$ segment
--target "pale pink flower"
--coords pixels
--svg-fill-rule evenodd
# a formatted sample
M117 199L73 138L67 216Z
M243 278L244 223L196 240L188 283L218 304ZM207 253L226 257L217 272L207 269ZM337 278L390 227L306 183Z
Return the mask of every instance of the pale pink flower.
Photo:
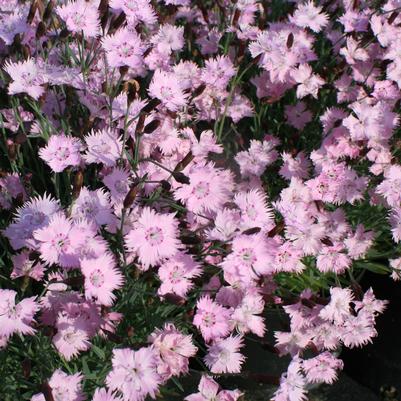
M290 363L286 373L281 376L279 389L275 392L274 397L272 400L277 401L302 401L307 399L305 385L306 387L306 381L304 377L301 373L302 366L300 358L295 357Z
M68 361L77 356L80 352L88 350L90 348L89 335L87 328L83 321L80 319L74 319L60 314L56 323L57 332L54 336L52 340L53 343L58 352Z
M346 288L333 287L329 289L331 298L329 304L327 305L320 311L319 316L324 319L329 321L333 321L338 324L340 324L350 317L351 314L350 305L354 298L352 293L350 289Z
M94 393L92 400L93 401L123 401L123 399L110 390L106 390L105 388L97 388Z
M100 26L99 15L96 3L96 1L76 0L69 0L65 5L61 5L56 8L56 12L62 20L66 23L67 29L74 33L83 34L87 37L97 37L100 33Z
M309 0L308 2L298 4L296 9L292 16L289 19L289 21L302 28L308 28L317 33L321 31L329 22L329 18L327 14L322 12L323 7L319 6L315 6L313 0Z
M143 66L143 55L146 49L140 37L135 30L131 30L126 27L121 28L114 34L105 36L102 40L102 45L105 50L109 67L116 67L127 66L132 68L136 72L141 70Z
M81 157L80 152L82 145L79 139L62 134L57 135L52 135L49 140L46 147L39 149L39 156L50 166L53 171L58 173L70 166L78 166L81 161Z
M337 371L343 369L343 361L337 358L331 353L326 351L313 358L308 359L303 361L302 368L306 376L306 380L310 383L325 383L332 384L337 378Z
M156 399L156 393L161 382L161 379L157 372L157 354L153 348L148 347L134 351L128 348L118 349L113 349L112 365L112 369L106 377L106 384L112 390L116 390L122 394L125 400L134 401L144 401L148 395Z
M83 187L80 192L79 196L73 204L72 208L71 217L76 220L85 219L96 224L97 227L113 223L115 218L113 215L108 193L103 189L92 191L85 187Z
M174 195L175 199L182 201L191 212L198 213L202 213L216 211L222 207L225 202L229 201L234 185L232 173L230 171L216 168L212 163L195 164L186 174L189 178L189 184L183 184L174 191Z
M261 228L263 232L268 232L275 226L273 210L267 203L266 195L259 189L253 189L246 192L239 192L234 195L234 203L239 207L241 215L241 230L245 230L257 227Z
M175 214L159 214L148 207L145 207L133 228L125 237L125 242L128 250L136 253L138 257L143 269L146 270L151 266L157 265L164 259L174 256L177 252L181 245L178 239L178 223L175 219Z
M83 157L87 163L102 163L106 166L114 166L117 160L121 157L123 144L121 138L119 138L116 132L110 129L105 129L98 131L93 131L88 135L84 137L85 142L87 146L87 149Z
M123 11L127 16L130 26L131 24L134 28L140 21L148 25L153 25L157 21L157 17L150 0L110 0L110 8L117 10Z
M224 339L215 340L217 341L208 347L208 352L204 358L206 366L209 368L212 373L240 373L242 365L246 358L238 351L243 345L243 340L241 336L232 336L232 335Z
M192 394L188 396L183 400L188 401L237 401L243 394L238 390L225 390L219 391L220 389L218 383L214 381L212 377L204 375L201 379L198 388L199 392Z
M148 92L151 97L159 99L165 107L169 110L174 112L180 110L187 104L188 94L183 91L175 74L163 71L158 69L154 74L151 82L149 86Z
M184 27L179 27L169 24L162 24L157 33L151 38L151 42L161 54L169 54L174 51L178 51L182 49L184 45Z
M313 73L312 68L307 64L302 64L296 69L292 70L291 77L298 83L297 90L297 98L301 99L309 94L317 99L319 88L326 82L318 75Z
M37 100L46 91L42 85L45 84L45 80L41 71L34 59L30 58L28 60L14 63L9 61L4 65L4 69L14 82L9 83L8 92L11 95L22 93L26 93L34 99Z
M26 335L33 335L36 330L32 327L32 323L34 323L34 316L40 308L38 303L35 301L35 297L26 298L17 303L15 298L17 294L15 291L6 289L0 289L0 337L4 337L8 338L15 333Z
M208 296L203 296L198 300L196 305L197 309L192 323L200 330L203 338L208 342L213 339L217 339L228 335L230 330L229 323L230 313L229 309L223 307L215 302Z
M178 376L182 374L188 373L189 365L189 359L195 355L197 351L197 347L194 346L191 335L185 335L178 330L176 328L173 324L166 324L162 330L157 329L150 335L148 340L159 354L159 358L157 370L164 380L167 380L173 376Z
M23 251L16 255L12 256L13 270L10 277L14 279L20 277L30 277L35 280L39 281L43 278L45 270L44 265L40 261L36 260L30 260L30 251Z
M182 252L178 252L174 256L170 258L161 265L158 271L158 276L161 281L161 284L157 293L161 296L168 294L175 294L181 297L186 297L188 292L194 285L191 279L200 276L202 272L202 270L199 264L193 260L192 256Z
M76 247L72 240L73 228L73 224L71 220L66 218L62 213L55 213L50 219L48 225L33 232L33 237L39 244L39 250L43 261L50 265L57 263L64 267L77 267L79 264L78 256L76 254Z
M94 298L96 302L102 305L111 306L115 298L113 291L122 287L123 281L123 275L118 270L113 256L109 253L106 253L99 257L92 259L83 259L81 262L81 269L85 279L85 296L88 300Z
M50 388L53 396L54 400L59 401L82 401L86 398L82 390L82 383L83 377L81 373L77 373L70 375L67 374L58 368L52 375L48 382ZM42 393L38 393L32 397L31 401L45 401L45 397Z

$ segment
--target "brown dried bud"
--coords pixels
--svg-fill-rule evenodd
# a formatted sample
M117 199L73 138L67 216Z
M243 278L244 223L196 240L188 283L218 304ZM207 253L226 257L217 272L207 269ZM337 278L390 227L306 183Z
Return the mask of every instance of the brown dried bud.
M144 121L145 123L146 116L145 114L141 114L139 117L136 127L135 131L135 135L139 135L142 134L144 126Z
M160 183L163 189L163 190L168 191L171 189L171 185L168 181L164 180L163 179Z
M286 43L287 49L291 49L291 48L293 45L294 41L294 37L293 33L290 33L287 38L287 42Z
M388 19L388 24L391 25L395 20L399 14L399 11L394 11L390 16Z
M45 23L51 16L55 5L55 1L54 0L50 0L47 5L43 14L43 17L42 19Z
M180 183L185 184L190 184L190 180L189 177L184 174L180 172L173 172L172 175L175 180Z
M169 293L164 295L164 298L166 301L175 305L181 306L185 304L185 299L175 294Z
M174 172L178 172L183 170L184 168L188 166L191 161L192 161L194 157L191 151L184 157L184 158L182 161L177 164L174 170Z
M259 233L261 230L261 228L259 227L255 227L248 229L242 232L242 234L247 235L251 235Z
M130 208L133 203L135 200L138 193L140 189L140 185L139 187L140 181L138 180L132 184L130 189L123 202L123 207L126 209Z
M36 34L36 36L35 34L36 39L40 39L41 37L45 35L46 31L46 25L41 21L40 21L37 27Z
M153 132L160 126L161 122L160 120L153 120L153 121L146 125L142 133L149 134Z
M15 161L17 156L17 146L13 141L9 140L7 140L7 150L8 156L11 161Z
M27 18L27 23L30 24L31 24L34 18L36 11L38 7L37 0L36 0L31 3L31 4Z
M155 98L156 99L153 99L142 109L143 113L149 113L155 109L161 102L160 100Z
M23 375L26 379L29 378L29 377L31 373L31 363L30 359L26 358L22 361L22 369Z
M45 401L55 401L54 397L53 396L52 389L48 383L47 381L46 381L42 383L41 389L45 399Z
M72 192L73 199L77 199L79 195L82 188L84 179L83 173L80 169L75 175L73 183L73 187Z
M15 143L19 145L20 145L26 142L27 141L27 137L25 133L21 132L19 132L15 137Z

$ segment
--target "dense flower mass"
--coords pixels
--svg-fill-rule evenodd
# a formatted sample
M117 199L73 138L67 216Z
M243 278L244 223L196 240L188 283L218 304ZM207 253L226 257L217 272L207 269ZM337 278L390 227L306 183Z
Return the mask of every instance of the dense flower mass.
M360 281L367 271L387 274L394 280L401 279L401 162L400 143L401 59L400 55L401 15L396 1L303 0L299 1L224 0L214 1L176 0L0 0L0 341L2 390L7 400L56 401L140 401L177 396L188 401L238 401L244 392L240 389L221 389L221 376L237 375L260 380L247 353L249 343L289 358L288 370L273 380L278 384L273 401L303 401L313 383L333 383L344 366L337 350L365 346L377 337L376 320L388 303L376 298L374 288ZM185 394L180 380L194 374L200 384ZM279 328L271 316L278 313L289 323Z

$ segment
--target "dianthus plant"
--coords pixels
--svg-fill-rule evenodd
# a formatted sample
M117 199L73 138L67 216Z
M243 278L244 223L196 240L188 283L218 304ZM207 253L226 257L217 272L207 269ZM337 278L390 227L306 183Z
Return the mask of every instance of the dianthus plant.
M343 366L340 349L365 346L377 336L375 322L388 301L377 299L370 285L375 274L386 274L397 281L401 276L401 163L399 122L401 91L401 17L397 1L302 0L298 1L224 0L0 0L0 384L2 400L61 401L141 401L158 398L194 401L234 401L242 398L243 388L231 388L230 376L277 383L274 401L300 401L306 399L310 384L334 382ZM288 370L280 374L258 373L247 349L250 342L289 359ZM277 327L275 316L286 316L286 324Z

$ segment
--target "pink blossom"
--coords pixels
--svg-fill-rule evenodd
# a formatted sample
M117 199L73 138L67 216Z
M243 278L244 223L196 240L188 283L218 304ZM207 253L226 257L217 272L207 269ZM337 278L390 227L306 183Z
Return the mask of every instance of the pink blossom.
M81 158L80 152L82 145L79 139L61 134L51 136L46 147L40 149L39 156L50 166L53 171L58 173L70 166L77 166L80 164Z
M162 296L168 294L175 294L181 297L186 297L187 293L195 285L190 279L200 276L202 272L200 265L196 262L193 259L190 255L181 252L177 252L174 256L170 258L161 265L158 271L158 275L161 281L161 285L157 293Z
M323 382L325 383L332 384L337 378L337 370L341 370L343 367L343 362L335 357L329 352L324 352L313 358L309 359L303 361L302 367L305 373L307 381L311 383L319 383Z
M109 252L95 259L83 259L81 262L81 269L85 279L85 295L87 299L93 298L100 304L108 306L112 305L115 298L113 291L122 287L123 281L123 275L117 270L114 258Z
M157 265L164 259L174 256L180 247L180 243L178 239L178 225L173 214L159 214L147 207L145 207L134 227L126 236L125 241L128 249L136 253L145 271L151 266Z
M230 336L222 340L220 339L208 347L208 352L205 357L205 362L212 373L239 373L241 370L241 366L246 358L238 351L243 345L243 340L241 336Z
M109 129L98 131L93 131L88 135L84 139L87 145L87 149L84 156L84 160L88 163L102 163L107 166L114 166L117 160L121 157L123 144L121 139L118 137L117 133Z
M65 22L68 29L74 33L80 34L83 33L87 37L95 37L100 34L100 24L96 1L74 0L69 0L65 5L61 5L56 8L56 12L59 16Z
M156 399L156 393L161 382L161 379L157 372L157 354L153 348L148 347L133 351L129 348L113 349L112 365L112 369L106 377L107 386L112 390L116 390L123 395L124 400L135 401L144 401L148 395Z
M192 323L200 330L203 337L207 342L213 339L217 339L228 335L230 330L229 323L230 314L229 310L221 306L215 302L207 295L202 297L198 300L196 305L197 309Z
M22 93L26 93L34 99L36 100L45 93L45 88L42 86L45 82L44 78L40 69L33 58L27 59L29 60L14 63L9 61L4 65L4 69L14 82L9 83L8 92L11 95Z
M34 323L34 316L40 308L38 303L35 301L36 297L25 298L18 303L16 303L16 297L17 293L15 291L6 289L0 289L0 336L8 338L15 333L26 335L33 335L36 330L32 327L32 323Z

